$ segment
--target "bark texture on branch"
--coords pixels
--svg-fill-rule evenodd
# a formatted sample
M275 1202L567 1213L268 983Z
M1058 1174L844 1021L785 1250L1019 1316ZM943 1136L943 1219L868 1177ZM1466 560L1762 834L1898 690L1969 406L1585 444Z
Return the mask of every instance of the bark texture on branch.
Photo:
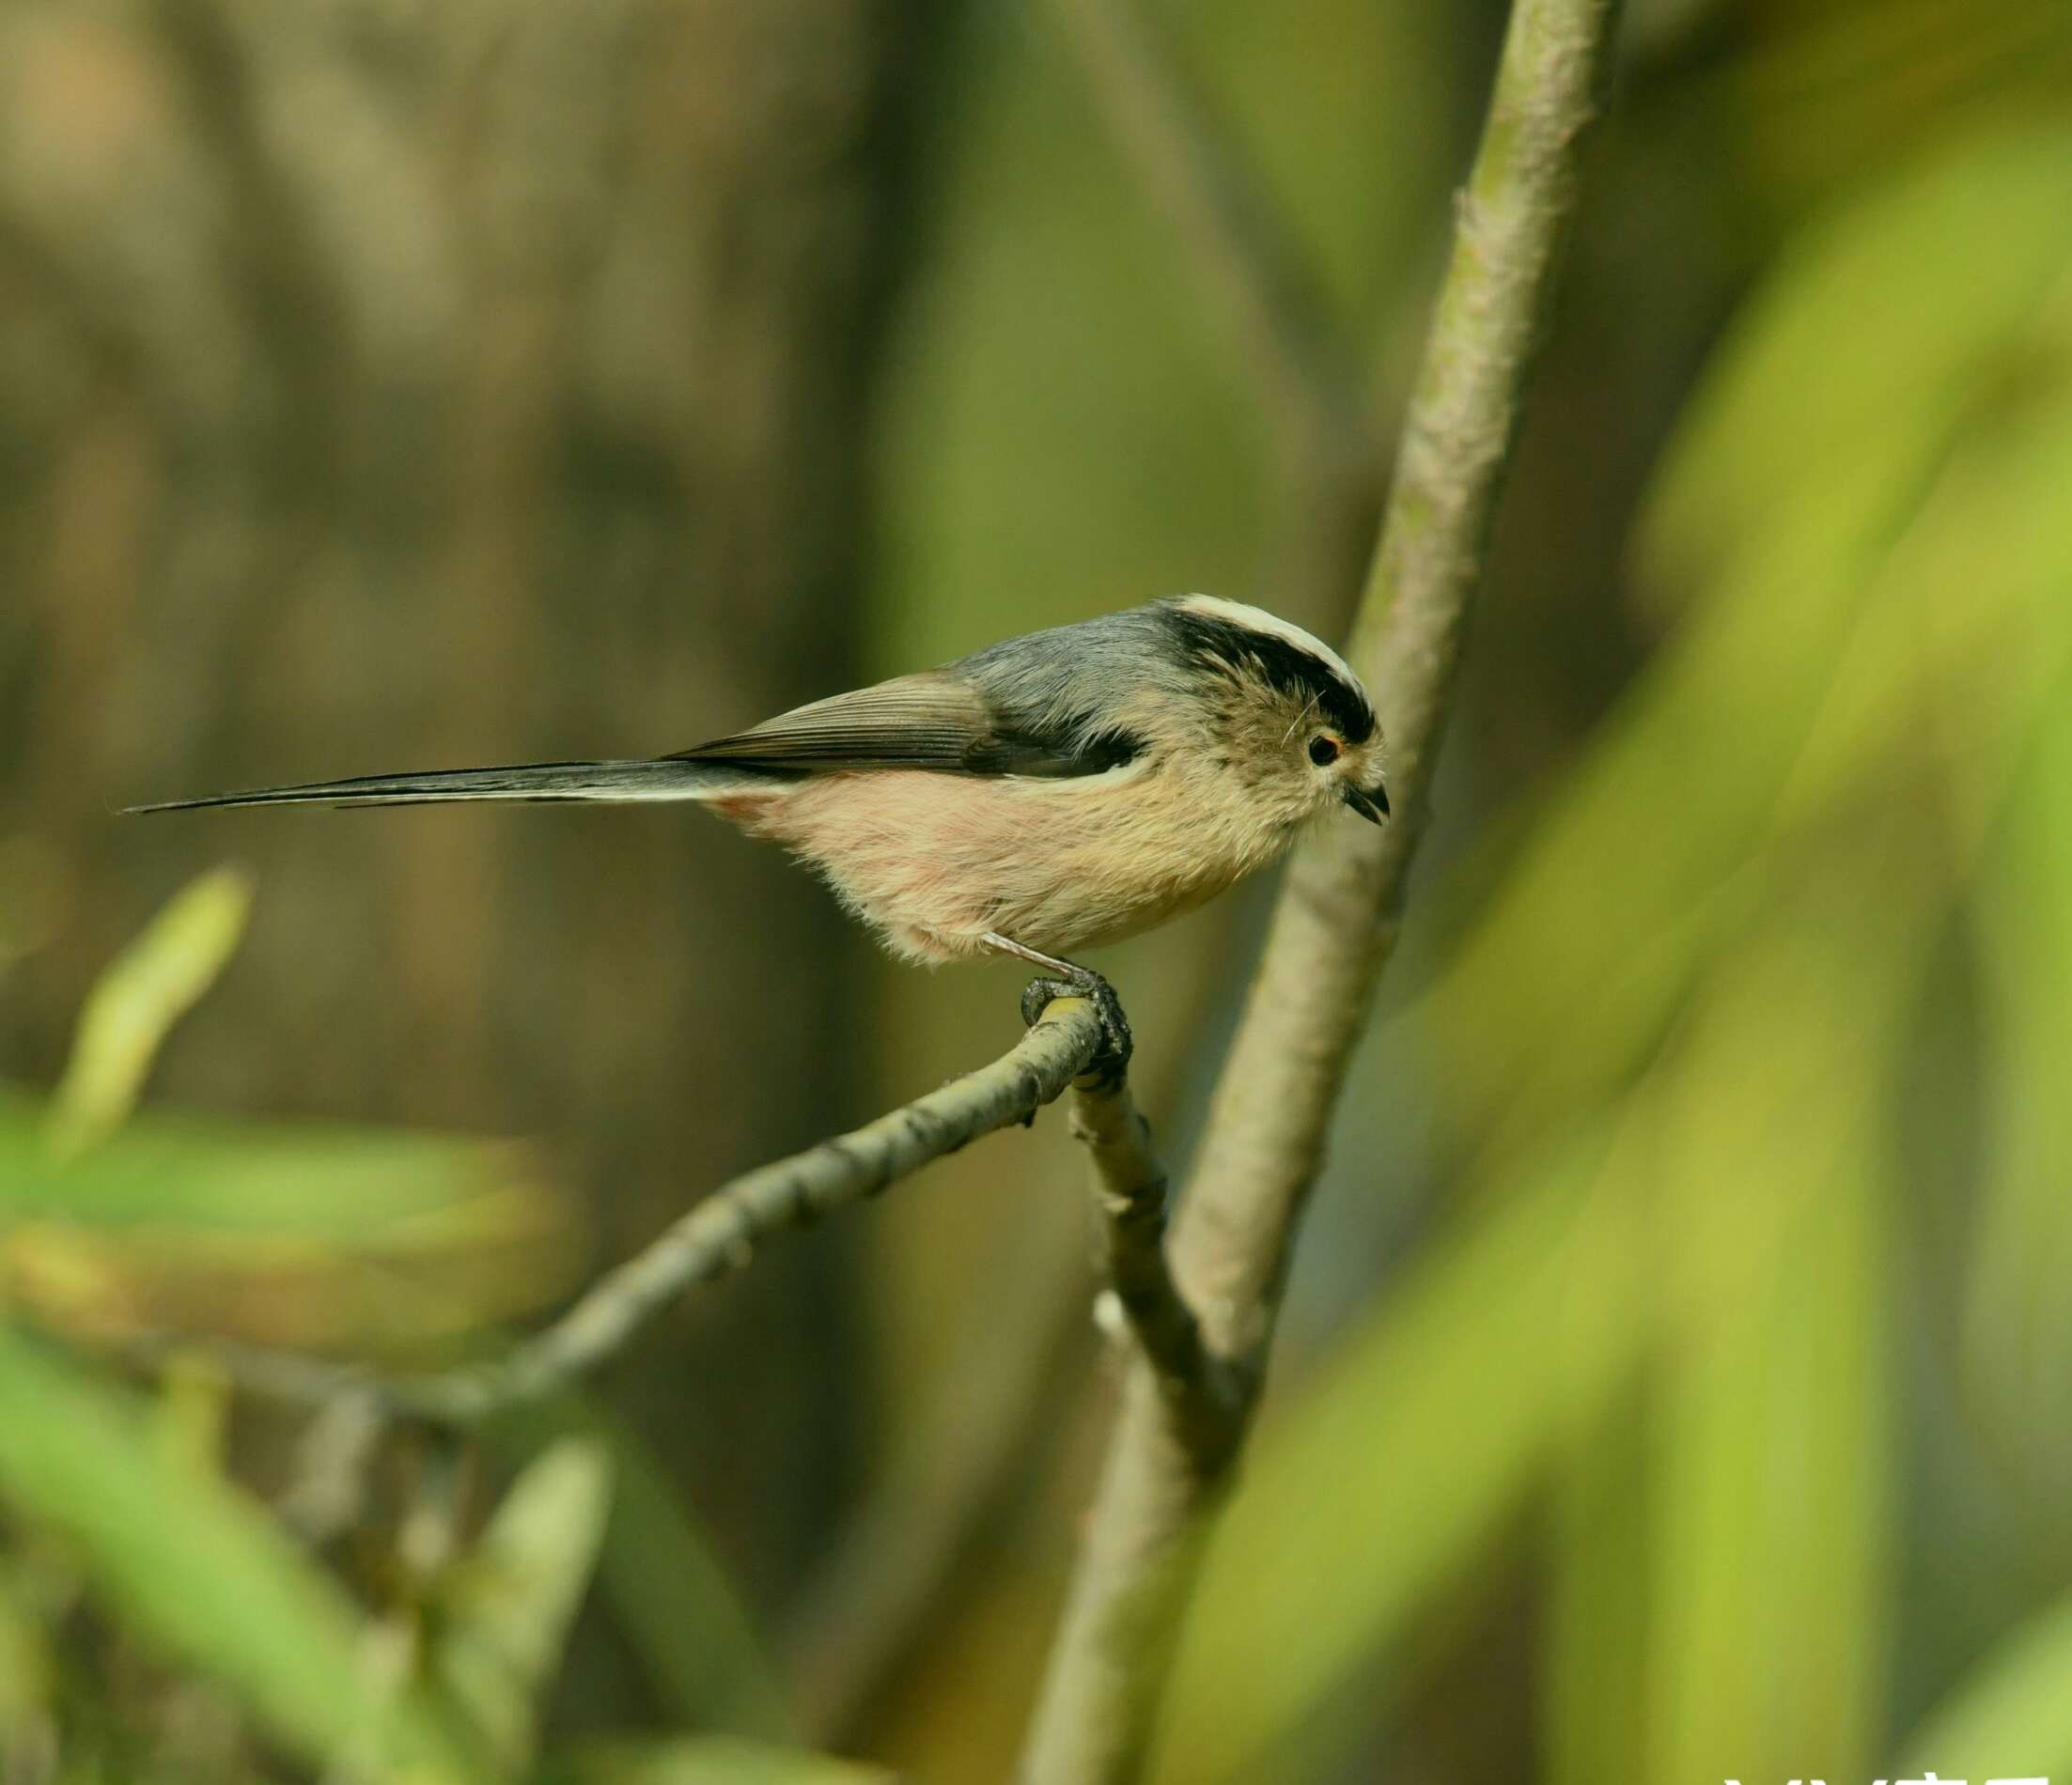
M1030 1119L1089 1065L1105 1045L1098 1022L1086 1000L1061 999L1050 1004L1016 1048L1000 1059L854 1130L745 1173L704 1199L636 1256L602 1277L559 1321L504 1358L481 1371L403 1386L402 1400L413 1411L442 1420L473 1420L520 1402L541 1399L568 1386L622 1347L647 1319L684 1291L746 1267L763 1240L867 1199L981 1135Z
M1097 1268L1103 1289L1103 1309L1113 1307L1114 1319L1104 1321L1116 1338L1128 1341L1148 1366L1173 1421L1192 1435L1191 1442L1210 1447L1229 1426L1237 1387L1204 1343L1199 1322L1177 1290L1165 1245L1170 1179L1153 1146L1149 1125L1135 1107L1126 1082L1083 1076L1074 1081L1070 1124L1073 1136L1088 1148L1097 1228Z
M1087 1785L1139 1777L1207 1532L1250 1423L1301 1205L1319 1166L1332 1110L1397 931L1409 864L1426 820L1431 776L1472 594L1478 583L1535 345L1550 313L1559 255L1575 205L1582 138L1602 102L1617 0L1519 0L1509 24L1488 119L1459 209L1456 235L1348 657L1374 693L1389 741L1395 820L1378 831L1349 825L1320 830L1292 862L1237 1036L1218 1084L1197 1168L1171 1237L1172 1273L1211 1358L1239 1387L1221 1426L1176 1420L1156 1367L1140 1351L1128 1372L1118 1420L1023 1761L1029 1785Z

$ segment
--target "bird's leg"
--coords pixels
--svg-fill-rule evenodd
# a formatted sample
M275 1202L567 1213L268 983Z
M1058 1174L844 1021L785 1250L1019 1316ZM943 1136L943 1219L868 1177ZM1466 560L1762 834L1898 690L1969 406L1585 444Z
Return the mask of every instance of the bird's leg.
M987 946L1044 970L1046 976L1032 981L1023 991L1020 1007L1025 1024L1034 1025L1050 1001L1062 996L1085 996L1093 1004L1101 1025L1104 1046L1088 1069L1119 1083L1131 1057L1134 1042L1127 1017L1113 986L1102 975L1070 961L1050 955L994 932L986 932L981 939Z

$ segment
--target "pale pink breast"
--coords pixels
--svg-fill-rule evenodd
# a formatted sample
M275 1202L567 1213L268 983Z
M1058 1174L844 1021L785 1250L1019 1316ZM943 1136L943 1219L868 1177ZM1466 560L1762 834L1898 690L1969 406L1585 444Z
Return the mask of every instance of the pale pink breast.
M1267 854L1256 838L1225 836L1192 811L1193 801L1161 797L1150 771L1083 781L1000 780L914 771L872 771L816 778L734 817L747 828L783 842L818 869L847 904L883 931L894 948L922 959L942 959L985 952L980 937L989 929L1046 952L1062 953L1141 930L1220 891Z

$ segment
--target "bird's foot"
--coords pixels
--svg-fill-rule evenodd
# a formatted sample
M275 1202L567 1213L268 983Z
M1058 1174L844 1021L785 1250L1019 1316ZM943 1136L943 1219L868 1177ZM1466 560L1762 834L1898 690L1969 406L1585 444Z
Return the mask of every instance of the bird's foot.
M1070 997L1083 998L1091 1001L1101 1028L1102 1045L1089 1063L1084 1076L1098 1076L1105 1089L1121 1084L1133 1052L1133 1036L1121 1002L1112 985L1101 974L1066 962L1070 976L1045 976L1031 980L1021 995L1020 1007L1024 1024L1032 1027L1053 1000Z
M1133 1037L1118 997L1105 977L1079 964L1039 952L997 932L987 932L981 939L991 949L1046 970L1045 975L1030 982L1022 994L1020 1008L1025 1025L1033 1028L1049 1003L1062 997L1083 997L1092 1002L1101 1028L1102 1045L1081 1077L1097 1076L1100 1088L1111 1091L1122 1084L1133 1049Z

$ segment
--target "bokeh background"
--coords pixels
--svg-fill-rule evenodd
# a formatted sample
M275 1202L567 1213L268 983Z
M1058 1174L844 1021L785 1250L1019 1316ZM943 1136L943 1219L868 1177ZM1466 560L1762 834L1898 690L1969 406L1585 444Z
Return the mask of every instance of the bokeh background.
M466 1447L394 1438L364 1477L335 1467L340 1423L239 1387L201 1338L418 1367L492 1352L720 1181L991 1057L1015 1034L1013 973L896 970L778 857L693 813L628 809L114 815L135 799L389 768L656 753L1010 633L1190 588L1258 600L1328 634L1347 618L1381 466L1291 435L1159 188L1117 144L1052 0L0 0L0 1778L9 1785L383 1777L638 1782L1009 1777L1105 1425L1079 1174L1057 1116L989 1141L675 1311L584 1397ZM1631 0L1618 85L1502 520L1405 937L1313 1206L1264 1425L1183 1648L1157 1779L1195 1783L2072 1777L2072 37L2063 0ZM1495 0L1163 0L1152 9L1332 320L1348 405L1386 438L1412 367L1503 22ZM1140 1097L1181 1164L1270 890L1258 887L1104 958L1137 1022Z

